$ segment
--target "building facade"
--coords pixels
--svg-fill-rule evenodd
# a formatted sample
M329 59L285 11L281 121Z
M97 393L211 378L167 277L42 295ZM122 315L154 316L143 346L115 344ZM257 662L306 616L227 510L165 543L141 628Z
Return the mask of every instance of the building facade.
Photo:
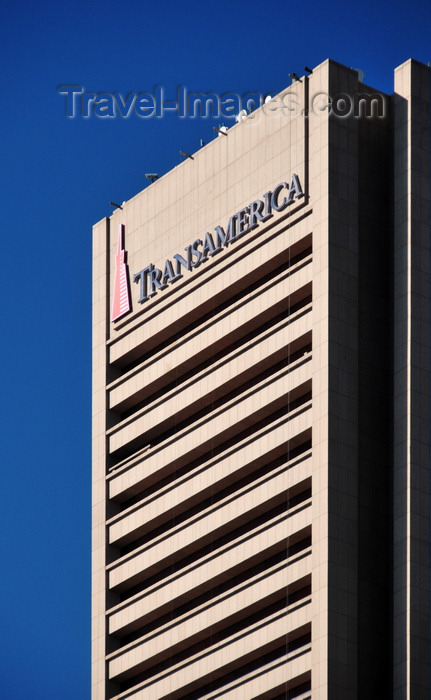
M430 409L430 259L430 76L428 67L411 60L396 69L393 96L383 95L359 82L357 72L327 60L247 118L226 131L93 227L93 700L204 698L350 700L374 697L402 700L430 697Z

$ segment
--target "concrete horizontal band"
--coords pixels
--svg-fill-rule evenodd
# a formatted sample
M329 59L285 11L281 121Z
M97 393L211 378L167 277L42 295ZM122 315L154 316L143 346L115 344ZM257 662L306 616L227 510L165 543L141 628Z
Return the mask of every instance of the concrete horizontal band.
M300 395L300 386L304 384L304 393L311 390L311 372L310 355L307 360L300 359L287 368L280 370L268 379L264 379L240 396L234 398L199 421L175 434L175 439L170 441L163 452L174 454L183 454L191 451L202 454L212 445L219 444L243 429L243 423L249 426L278 409L286 402L288 395L295 392L295 397ZM146 444L146 421L143 417L124 427L120 427L108 436L109 452L112 454L126 447L132 451ZM158 450L158 465L161 455Z
M309 347L311 340L311 312L297 318L296 323L289 323L285 320L256 337L254 341L228 354L210 367L206 368L195 374L182 384L176 386L140 411L124 420L108 432L109 437L130 427L133 431L135 423L139 423L141 439L150 444L153 439L178 425L221 400L232 392L237 391L264 372L281 362L287 362L288 355Z
M302 648L299 652L289 653L269 663L261 665L258 670L242 674L241 679L224 684L216 690L205 694L205 700L215 700L219 698L229 698L229 700L244 700L250 698L257 700L278 696L287 691L292 690L310 680L311 674L311 645ZM127 691L115 696L112 700L145 700L148 696L138 687L131 691ZM310 700L310 691L294 695L295 700Z
M157 549L153 547L151 552L139 551L128 556L108 567L109 588L124 587L128 588L146 579L150 574L161 569L161 562L164 561L166 568L173 553L178 554L173 544L178 545L182 540L180 531L177 536L167 543L163 541ZM287 519L286 533L287 537L310 524L311 520L310 509L302 506ZM197 541L193 539L193 527L190 527L190 547L192 550ZM230 504L230 510L238 515L238 504ZM219 512L218 512L211 520L211 524L216 517L220 518L220 523L224 524ZM170 555L165 554L169 546ZM211 531L207 536L211 538ZM262 542L263 550L266 548Z
M256 270L259 270L263 280L285 261L309 247L311 239L307 221L302 221L293 227L281 226L275 235L273 231L261 237L253 250L249 249L237 269L237 277L232 279L232 260L226 259L224 266L219 268L216 274L195 278L187 288L185 294L176 294L173 298L167 297L165 303L157 307L154 314L145 313L141 323L133 329L124 333L109 345L109 363L124 365L136 359L187 326L192 322L204 316L207 312L246 288L256 280Z
M110 678L122 674L135 675L168 658L216 634L221 630L229 627L253 615L256 611L267 607L280 598L287 599L290 583L300 580L304 586L309 583L310 557L298 561L295 567L279 566L273 570L252 579L234 590L215 599L179 619L169 623L162 628L108 656ZM294 610L299 602L295 602L286 608L286 614ZM307 602L311 601L308 595Z
M180 340L173 341L168 350L164 349L153 355L139 366L113 382L108 388L109 407L114 410L121 411L137 403L179 377L226 348L279 313L311 293L311 267L309 258L272 279L263 283L259 289L220 312L198 328L181 335Z
M238 459L238 469L242 467L241 454L245 450L244 460L263 460L266 453L272 449L276 449L278 444L283 446L289 441L291 450L303 441L305 431L309 430L311 425L311 401L307 403L280 419L276 419L272 425L258 429L250 436L238 440L234 447L230 446L215 458L209 458L207 463L208 467L214 462L224 462L229 463L231 455L235 452L235 459ZM163 445L157 451L148 451L125 467L117 472L112 472L108 477L109 497L113 499L123 501L139 493L149 486L160 480L166 475L178 467L181 456L169 462L169 454L163 457ZM270 433L273 428L282 430L277 435L283 442L277 443ZM201 469L203 465L199 465L196 469L191 471L190 476L195 471ZM154 458L162 451L161 458ZM289 426L283 427L287 422Z
M250 698L254 700L267 700L271 698L283 696L290 690L295 700L311 700L310 690L300 691L299 688L311 683L311 646L301 648L298 652L290 652L282 657L268 663L263 663L258 669L242 674L240 679L224 684L212 692L206 693L205 700L214 700L222 698L233 700L244 700Z
M249 570L254 564L262 561L262 547L266 559L285 551L287 556L289 545L304 542L306 547L311 531L309 519L303 515L305 511L301 511L298 516L288 522L286 515L275 516L264 524L257 526L234 542L229 542L214 552L207 553L196 562L192 562L186 565L179 571L168 573L161 583L151 584L139 593L132 594L130 598L108 610L108 616L123 612L121 624L139 627L160 617L168 611L187 603L211 589ZM289 565L297 559L291 554L288 560Z
M109 566L110 580L121 579L127 570L129 576L138 576L142 580L167 567L203 548L210 542L214 542L226 534L257 517L261 513L286 502L288 495L286 491L289 480L289 472L283 469L270 478L262 478L254 488L248 486L233 497L231 496L212 508L209 513L199 514L186 523L182 523L167 534L163 533L156 540L121 559ZM309 486L308 480L302 483L304 488Z
M215 462L211 468L207 468L203 471L201 466L194 477L187 476L180 484L174 486L170 485L157 498L152 495L141 503L134 505L108 522L110 543L120 543L124 537L128 541L133 537L146 533L182 514L199 502L203 502L211 495L212 497L228 485L241 479L245 473L250 473L260 466L284 454L288 468L287 476L289 487L303 480L311 475L311 457L289 460L289 441L285 439L286 425L282 424L271 432L265 446L268 451L265 458L256 459L255 446L249 444L247 449L236 454L236 459L229 458L222 461Z
M161 700L166 697L175 700L185 694L196 690L210 679L214 680L219 677L226 675L237 667L244 666L256 658L286 643L292 634L299 636L306 634L310 629L309 619L310 613L308 606L301 606L289 615L285 613L276 613L264 621L256 624L246 631L238 633L226 641L222 641L212 647L209 652L199 653L170 668L169 673L163 672L146 682L139 690L145 691L145 700Z
M211 595L210 603L205 596L204 602L197 602L193 609L172 620L161 622L156 631L149 633L135 644L146 642L171 630L171 635L172 644L183 639L183 633L179 634L178 630L188 628L191 636L198 633L200 629L195 624L196 620L201 618L204 623L209 610L220 610L218 620L225 620L225 616L230 616L242 608L232 607L234 601L239 597L248 595L255 596L255 590L260 589L266 579L277 581L281 574L282 580L282 586L286 589L297 591L309 583L311 567L310 549L308 548L299 555L282 561L256 573L250 573L245 579L241 577L239 583L235 583L228 589L216 595ZM142 628L142 622L144 618L131 620L129 616L130 608L134 603L132 602L129 607L120 607L118 611L108 615L108 621L109 633L122 638L134 631ZM266 588L262 597L267 599L270 594L270 589ZM274 583L273 593L277 590L278 583ZM110 657L115 657L119 652L114 652ZM131 648L132 643L126 647Z

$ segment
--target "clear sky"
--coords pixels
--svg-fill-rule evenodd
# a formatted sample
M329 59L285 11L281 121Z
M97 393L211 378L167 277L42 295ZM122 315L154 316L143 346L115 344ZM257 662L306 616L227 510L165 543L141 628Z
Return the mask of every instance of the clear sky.
M66 117L66 98L56 90L60 85L75 85L94 93L152 93L156 84L164 87L165 99L174 100L178 84L196 92L276 93L290 83L288 73L302 73L305 65L312 67L329 57L364 72L366 83L391 93L393 68L411 57L427 63L431 58L429 0L389 3L366 0L356 3L308 0L291 3L274 0L225 3L219 2L134 0L82 2L3 0L0 12L0 50L2 62L1 147L2 183L0 189L3 273L0 278L3 338L0 352L2 506L0 511L1 545L0 613L1 623L0 697L6 700L86 700L90 697L91 307L91 226L112 212L111 200L122 203L147 186L146 172L165 173L181 161L180 149L191 153L216 136L212 127L221 120L180 118L174 112L151 118Z

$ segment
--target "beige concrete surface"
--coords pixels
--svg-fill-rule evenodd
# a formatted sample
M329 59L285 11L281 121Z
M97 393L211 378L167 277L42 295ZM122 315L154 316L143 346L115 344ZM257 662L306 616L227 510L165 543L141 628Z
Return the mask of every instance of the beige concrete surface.
M384 97L385 115L337 116L338 96L376 95L375 90L359 83L357 72L328 59L246 120L232 127L127 202L93 229L93 493L92 700L172 700L189 697L266 700L287 696L305 700L358 700L373 696L389 700L412 700L429 696L430 508L429 326L430 322L429 236L430 226L430 70L409 60L395 71L395 95ZM182 255L186 265L187 247L229 226L232 216L244 221L245 233L189 269L179 263L181 276L140 303L141 287L132 280L151 265L162 271ZM123 226L132 312L110 322L119 225ZM294 91L303 108L296 113L271 108ZM295 174L304 194L287 202L287 190ZM316 107L315 95L335 97L329 110Z

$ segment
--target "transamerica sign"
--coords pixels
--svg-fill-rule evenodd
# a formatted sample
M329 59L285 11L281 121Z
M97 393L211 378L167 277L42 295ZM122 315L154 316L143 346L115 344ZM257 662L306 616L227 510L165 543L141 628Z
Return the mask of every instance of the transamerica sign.
M175 254L172 259L166 259L162 269L155 267L152 263L135 274L133 279L135 283L139 284L139 295L138 302L142 304L155 295L183 277L183 270L190 272L227 247L274 216L274 213L283 211L297 199L303 197L303 192L298 175L293 173L289 183L285 181L280 183L271 191L266 192L261 199L256 200L231 216L226 227L216 226L213 233L206 232L203 239L198 238L184 249L185 254ZM124 278L127 272L125 261L125 252L122 248L119 237L114 290L113 310L121 307L121 317L129 311L125 297L127 293L124 283ZM114 310L110 319L115 322L120 316L114 316ZM123 306L119 301L121 292L123 296Z

